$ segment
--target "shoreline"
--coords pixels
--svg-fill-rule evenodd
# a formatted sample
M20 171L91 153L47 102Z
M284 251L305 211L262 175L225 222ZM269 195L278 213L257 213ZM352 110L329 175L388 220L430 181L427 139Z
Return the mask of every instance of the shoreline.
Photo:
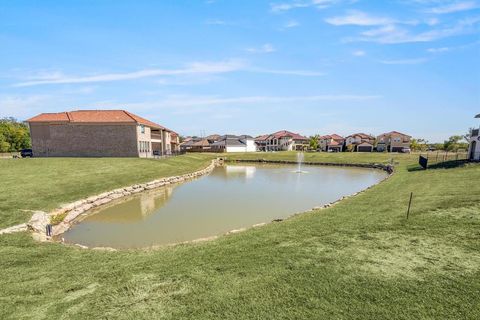
M349 195L344 196L331 202L314 207L309 210L294 213L282 219L275 219L271 221L258 223L254 225L231 230L221 234L175 243L136 248L90 247L73 243L67 243L60 237L76 223L82 220L86 212L110 203L115 200L155 189L172 184L182 183L211 173L216 167L225 163L249 163L280 164L297 165L298 161L256 159L250 160L242 159L230 160L226 157L217 157L206 168L182 175L166 177L143 183L116 189L66 204L50 212L36 211L28 223L10 227L0 230L0 234L27 231L31 231L34 239L41 242L52 242L61 243L65 245L87 249L110 251L139 250L154 250L184 244L194 244L214 240L222 236L233 234L264 226L274 222L281 222L305 213L329 208L348 198L353 197L368 190L390 178L394 173L394 165L350 163L312 162L302 162L303 165L312 166L327 166L360 168L380 170L387 172L387 176L378 182L364 189ZM45 235L46 225L50 224L50 220L59 215L66 215L61 222L52 226L51 236Z
M58 242L68 246L76 247L84 249L88 249L106 251L133 251L138 250L145 251L154 250L181 245L195 244L215 240L221 237L246 231L252 229L262 227L274 223L281 222L306 213L327 209L339 203L344 200L358 195L385 181L393 175L394 171L393 166L389 165L375 164L345 164L310 162L301 162L305 165L322 166L353 167L380 170L387 172L387 176L373 185L349 195L342 196L342 197L331 202L316 206L308 210L299 212L295 212L284 218L274 220L265 222L261 222L251 226L235 229L216 235L190 240L166 244L135 248L127 248L97 247L89 247L84 245L73 243L67 243L61 240L52 239L51 242ZM256 160L229 160L224 157L220 157L215 160L214 168L222 163L256 163L287 164L292 165L298 163L295 161L270 161L262 159Z

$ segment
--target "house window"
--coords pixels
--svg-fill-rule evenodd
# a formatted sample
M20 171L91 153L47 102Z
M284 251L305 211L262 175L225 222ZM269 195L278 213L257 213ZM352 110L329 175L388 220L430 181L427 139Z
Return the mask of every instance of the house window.
M140 125L141 133L144 134L145 132L145 126L144 125Z

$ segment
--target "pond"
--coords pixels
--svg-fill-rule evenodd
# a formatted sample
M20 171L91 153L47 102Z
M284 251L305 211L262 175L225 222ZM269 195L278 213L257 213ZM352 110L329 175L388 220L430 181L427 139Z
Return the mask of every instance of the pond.
M232 230L252 226L259 223L285 218L297 212L307 211L313 207L332 202L342 197L362 190L384 179L387 174L380 170L346 167L304 166L299 174L295 165L251 164L245 165L230 164L215 168L211 174L182 184L171 185L118 200L92 210L62 236L67 243L74 243L92 247L137 248L183 242L222 234Z

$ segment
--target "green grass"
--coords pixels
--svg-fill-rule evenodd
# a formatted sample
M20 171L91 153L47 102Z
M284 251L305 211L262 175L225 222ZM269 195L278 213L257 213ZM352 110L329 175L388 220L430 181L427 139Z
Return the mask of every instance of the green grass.
M0 228L24 222L32 215L31 210L51 210L62 204L72 202L96 194L137 183L150 181L162 177L194 171L208 165L209 156L199 155L189 155L165 160L126 158L49 158L17 159L0 159L0 175L2 181L0 185Z
M350 198L329 209L304 214L280 223L276 223L202 244L176 246L153 251L104 252L67 247L59 244L42 244L34 242L27 233L0 236L0 318L73 319L98 318L143 319L322 319L476 319L480 318L480 166L469 164L454 168L423 171L415 170L415 156L395 155L396 175L356 197ZM389 162L390 154L308 154L305 160L324 162ZM99 171L87 172L97 165L88 166L87 161L101 161L96 159L80 160L80 167L69 164L61 178L81 183L76 174L89 181L98 191L112 187L94 183ZM170 175L178 170L177 162L197 168L206 163L206 156L196 155L157 163L158 173ZM41 173L42 164L28 161L7 169L1 166L0 173L11 178L25 171ZM56 196L42 193L29 200L40 208L48 207L48 197L65 201L74 195L62 196L63 188L56 188ZM22 200L10 200L9 205L2 204L1 221L20 220L12 217ZM130 174L113 170L110 174L110 181L120 174L122 182L149 179L148 175L126 178ZM27 195L34 189L39 190L48 178L44 177L23 186ZM410 220L404 219L410 191L415 193ZM293 153L261 154L272 159L293 159ZM10 196L21 196L21 191L13 192L2 183L0 193L10 192ZM48 161L76 161L71 159L46 159L42 166L51 166ZM250 157L253 155L228 155L229 159ZM60 182L58 176L48 183L50 187ZM120 160L106 160L113 166Z

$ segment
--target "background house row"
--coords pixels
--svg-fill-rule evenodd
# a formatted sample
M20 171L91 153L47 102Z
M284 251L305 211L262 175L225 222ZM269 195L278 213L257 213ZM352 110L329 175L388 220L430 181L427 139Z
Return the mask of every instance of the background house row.
M298 133L285 130L259 136L255 138L248 135L220 135L216 134L201 138L188 137L180 144L179 134L163 126L124 110L79 110L75 111L52 113L43 113L27 120L31 133L33 156L38 157L140 157L147 158L172 154L180 151L189 152L215 152L300 151L312 149L311 139ZM399 152L406 151L410 146L411 136L396 131L392 131L375 137L364 133L357 133L344 137L337 134L326 135L318 137L318 147L316 151L337 152L349 151L364 152L380 151Z
M202 138L194 137L187 137L181 145L181 150L191 152L246 152L263 151L267 152L272 151L298 151L311 149L310 138L286 130L282 130L271 134L267 134L256 137L255 139L250 136L246 135L237 136L233 135L227 135L221 136L217 134L212 135ZM409 150L411 141L411 136L396 131L392 131L375 137L364 133L357 133L344 137L337 134L326 135L318 137L318 149L315 151L334 152L341 152L345 151L360 152L386 151L391 152L404 152Z
M391 152L403 152L410 148L411 136L396 131L392 131L387 133L384 133L376 137L363 133L356 133L345 137L335 134L320 136L318 139L319 151L338 152L346 151L363 152L371 152L375 151L382 152L386 151Z
M254 152L258 150L255 144L254 138L248 135L225 135L221 136L217 134L213 134L204 138L192 137L185 138L180 147L181 151L190 152Z

